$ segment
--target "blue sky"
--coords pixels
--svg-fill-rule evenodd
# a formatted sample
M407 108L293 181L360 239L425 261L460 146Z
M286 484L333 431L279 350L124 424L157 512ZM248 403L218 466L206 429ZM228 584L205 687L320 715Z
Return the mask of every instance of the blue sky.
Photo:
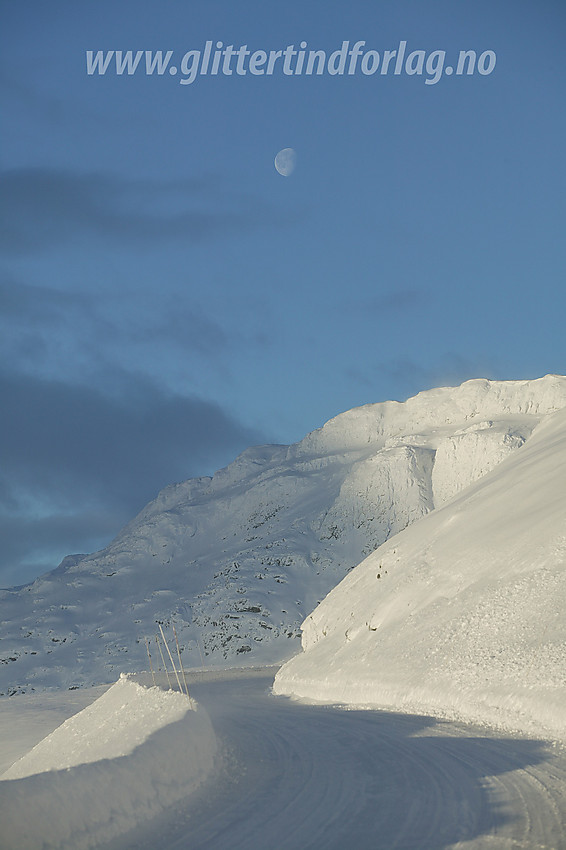
M348 3L162 0L4 3L0 13L0 75L3 131L0 146L0 256L2 447L0 483L0 585L21 583L56 565L65 554L101 548L163 485L216 470L252 442L294 442L335 415L356 405L392 398L402 400L423 389L480 376L509 380L564 372L566 71L563 63L566 13L563 1L481 0L404 0ZM202 50L207 40L268 51L305 41L308 49L331 52L360 40L381 55L407 41L407 52L443 50L455 67L460 50L494 51L497 65L490 74L445 75L434 85L418 74L202 75L184 86L178 74L86 74L86 50L173 50L173 65L189 50ZM290 177L279 176L272 161L284 146L297 150L297 167Z

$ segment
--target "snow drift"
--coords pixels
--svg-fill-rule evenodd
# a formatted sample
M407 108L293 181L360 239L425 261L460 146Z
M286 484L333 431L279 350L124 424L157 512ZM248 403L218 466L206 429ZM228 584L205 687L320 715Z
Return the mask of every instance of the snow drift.
M113 681L120 670L136 670L146 666L144 637L155 634L156 622L175 623L187 667L218 665L271 664L290 658L298 649L301 622L348 572L380 545L451 498L522 448L535 427L545 418L566 406L566 378L552 375L537 380L502 382L473 380L456 387L425 391L405 402L371 404L341 414L294 446L264 446L250 449L213 477L191 480L165 488L103 551L87 556L68 556L58 568L23 588L0 591L3 631L0 641L0 695L50 687L67 687Z
M326 701L362 704L461 717L566 738L566 514L566 409L541 422L525 445L456 497L382 545L345 578L303 623L303 652L282 667L275 680L275 692Z
M208 717L201 707L182 694L153 687L145 688L123 676L103 696L64 723L0 776L0 849L7 850L22 848L26 850L77 850L93 847L135 826L139 821L151 817L190 792L201 783L211 769L216 748L216 740Z

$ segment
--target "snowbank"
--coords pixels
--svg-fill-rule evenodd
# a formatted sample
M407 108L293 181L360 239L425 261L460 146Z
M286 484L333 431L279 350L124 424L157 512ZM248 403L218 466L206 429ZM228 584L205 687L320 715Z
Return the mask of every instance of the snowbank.
M563 409L538 426L523 447L453 499L383 544L342 581L303 623L303 652L282 667L275 680L274 692L324 701L363 704L484 721L506 728L566 739L566 678L564 671L566 644L566 413Z
M0 849L5 850L55 850L77 850L94 847L127 830L189 793L202 781L211 769L216 748L216 739L207 715L196 703L180 693L141 686L123 675L108 691L91 705L66 721L0 777Z

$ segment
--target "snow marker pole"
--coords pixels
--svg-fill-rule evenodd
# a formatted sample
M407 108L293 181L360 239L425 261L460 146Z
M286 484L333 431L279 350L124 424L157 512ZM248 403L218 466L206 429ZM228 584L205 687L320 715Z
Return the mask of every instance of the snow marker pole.
M201 646L199 641L197 638L197 644L199 651L201 662L201 666L204 671L204 661Z
M145 637L145 641L149 662L151 673L154 687L156 685L155 675L154 672L151 657L149 646L149 643L147 637Z
M171 682L168 671L163 654L160 642L158 637L156 634L156 642L159 650L163 665L166 675L169 686L169 690L172 690Z
M174 664L173 658L169 647L164 635L163 630L161 624L159 624L159 628L165 645L167 649L171 662L177 681L179 687L179 691L182 693L181 685L178 673L176 668Z
M184 684L186 694L190 699L184 668L182 662L179 643L177 634L176 629L174 624L172 624L174 634L176 643L178 658Z

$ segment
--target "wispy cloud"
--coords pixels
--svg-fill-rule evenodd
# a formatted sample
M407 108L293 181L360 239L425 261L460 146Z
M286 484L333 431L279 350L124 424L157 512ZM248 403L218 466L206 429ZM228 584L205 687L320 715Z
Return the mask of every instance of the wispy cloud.
M357 319L361 318L368 318L391 317L409 311L421 310L434 300L432 294L424 288L400 285L396 287L391 286L380 288L370 295L366 294L355 298L340 298L333 309L341 315Z
M380 372L400 388L410 394L440 386L456 386L469 379L482 377L490 379L496 377L497 370L487 362L473 361L455 352L446 352L443 356L431 362L428 356L423 355L423 359L420 363L413 359L400 357L383 362L380 366Z
M116 364L141 372L174 376L173 364L183 364L185 370L204 368L217 374L224 374L230 361L231 352L246 345L258 348L262 341L245 337L238 327L226 328L187 295L182 299L172 293L160 292L134 301L126 294L116 291L101 299L96 293L83 290L66 291L23 283L14 277L0 277L0 360L15 370L46 377L95 381L111 379Z
M219 191L214 178L176 181L139 179L133 180L106 173L82 173L46 168L27 168L0 171L0 248L8 255L23 255L47 249L83 237L110 240L122 246L131 245L141 247L173 240L199 241L250 230L279 220L280 214L244 194L231 194Z
M88 525L87 540L109 533L109 514L114 516L113 534L164 486L171 482L210 471L230 461L241 449L263 440L260 435L238 422L218 405L202 399L171 394L141 375L119 374L112 393L82 385L43 379L30 375L1 372L0 393L5 413L0 424L0 523L3 527L2 562L6 568L14 569L13 557L36 552L48 544L62 555L75 548L78 539Z
M202 396L208 375L225 376L234 348L246 344L237 329L226 330L187 296L183 304L172 294L160 294L156 301L149 295L133 304L120 292L102 299L95 293L79 289L71 291L26 284L14 277L0 278L0 391L3 413L0 424L0 584L19 583L21 570L28 574L55 566L64 553L95 549L111 538L159 489L175 480L208 473L231 461L239 451L254 443L264 442L266 437L246 427L219 404Z

